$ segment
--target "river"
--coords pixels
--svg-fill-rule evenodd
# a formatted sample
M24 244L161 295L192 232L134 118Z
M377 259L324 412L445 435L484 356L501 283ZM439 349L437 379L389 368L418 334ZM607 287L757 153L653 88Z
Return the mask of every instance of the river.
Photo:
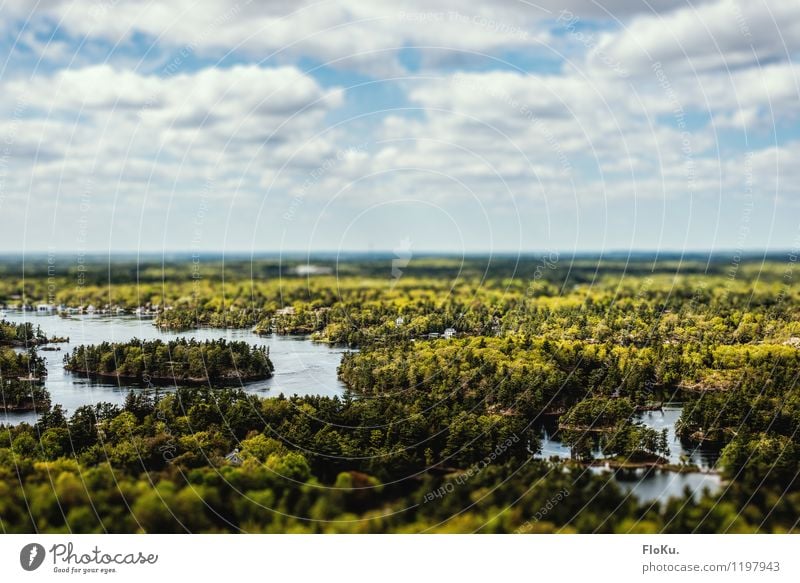
M50 345L61 350L40 352L47 360L48 377L45 383L53 404L60 404L70 412L83 405L107 402L122 405L129 391L145 389L92 381L64 370L62 358L80 344L97 344L104 341L123 342L136 338L143 340L156 339L168 340L183 336L191 336L199 340L216 339L240 340L269 347L271 359L275 366L275 375L270 379L245 385L243 390L267 397L282 394L341 396L346 388L338 378L337 369L345 349L313 342L307 337L271 335L259 337L250 330L206 328L180 332L160 330L153 325L152 319L126 315L76 315L64 319L56 315L8 310L5 319L15 323L28 321L39 326L48 337L69 337L70 342ZM681 415L681 404L667 404L662 411L653 411L640 414L640 422L659 431L666 426L670 445L670 461L677 464L683 459L700 467L704 471L691 473L678 473L656 470L648 472L638 471L617 472L614 479L621 487L645 501L664 500L672 495L681 495L686 487L697 496L706 488L716 492L722 485L719 476L712 471L716 460L714 454L700 449L688 450L682 447L675 434L675 423ZM570 458L570 450L554 437L547 427L542 427L542 457ZM32 413L0 413L0 423L35 423L36 415ZM611 471L596 467L589 470L595 472Z

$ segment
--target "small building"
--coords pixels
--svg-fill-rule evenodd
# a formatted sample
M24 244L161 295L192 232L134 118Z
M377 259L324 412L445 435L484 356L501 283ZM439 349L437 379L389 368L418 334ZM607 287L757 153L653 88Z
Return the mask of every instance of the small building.
M50 313L54 311L55 311L55 306L51 304L46 304L42 303L44 304L38 304L36 309L37 313Z
M395 323L396 327L399 327L403 325L404 323L404 318L401 316L395 320Z
M328 266L322 266L311 264L302 264L304 265L299 265L290 270L290 272L300 276L328 275L333 273L333 269Z
M241 466L243 462L239 454L239 449L235 448L233 452L230 453L225 456L225 461L232 465L237 466Z
M440 334L436 332L432 332L427 335L428 339L438 339L440 336Z
M443 338L447 339L451 339L456 336L457 332L456 332L455 328L450 327L445 329L443 334Z

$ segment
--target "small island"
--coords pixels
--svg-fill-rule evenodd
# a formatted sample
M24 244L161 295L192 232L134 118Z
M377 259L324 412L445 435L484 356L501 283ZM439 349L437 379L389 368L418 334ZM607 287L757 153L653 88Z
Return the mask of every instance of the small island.
M669 465L669 448L666 428L659 432L634 420L634 414L638 408L627 398L617 398L602 396L595 396L579 401L560 417L559 430L564 443L571 447L574 458L589 465L607 464L612 467L620 468L665 467ZM598 448L606 458L595 459L594 452Z
M243 341L228 341L224 339L200 342L193 339L181 338L169 341L133 339L124 343L103 343L96 345L81 345L64 358L65 369L75 374L81 374L93 379L140 384L197 386L205 385L229 386L271 378L274 370L267 347L251 345Z

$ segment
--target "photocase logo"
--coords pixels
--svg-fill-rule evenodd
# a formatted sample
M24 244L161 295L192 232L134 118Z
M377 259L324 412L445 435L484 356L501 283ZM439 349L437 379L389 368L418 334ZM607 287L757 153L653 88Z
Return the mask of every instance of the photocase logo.
M27 571L33 571L41 566L45 558L46 553L44 547L37 543L30 543L23 547L20 553L20 563L23 569Z

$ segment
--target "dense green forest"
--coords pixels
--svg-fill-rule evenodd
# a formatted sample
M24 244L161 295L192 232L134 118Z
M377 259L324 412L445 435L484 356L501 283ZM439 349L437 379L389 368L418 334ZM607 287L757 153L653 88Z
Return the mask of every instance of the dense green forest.
M32 323L28 322L17 324L12 323L5 320L0 320L0 345L5 346L17 346L26 347L39 345L47 342L47 338L39 327L34 327Z
M719 497L676 498L663 505L638 503L605 476L593 474L580 466L532 459L521 420L476 417L453 405L437 406L433 415L408 416L430 404L405 398L344 400L320 397L260 399L237 390L182 390L159 399L131 395L124 407L83 407L67 419L57 406L35 426L22 425L0 431L0 514L5 532L494 532L734 532L794 530L800 508L800 493L794 488L760 487L763 475L770 475L771 460L760 458L748 463L748 472L731 473L732 483ZM230 463L224 456L238 447L240 463ZM446 429L455 408L457 421Z
M36 353L35 347L24 351L17 351L0 345L0 411L14 411L45 410L49 404L49 395L43 384L44 379L47 375L44 359Z
M202 377L211 388L183 388L165 395L132 393L123 408L103 403L66 412L55 402L37 422L0 429L0 524L8 532L793 532L800 516L800 301L791 258L560 258L553 256L524 258L414 258L399 276L391 270L391 257L315 261L315 275L303 275L300 261L210 260L196 267L185 261L101 263L58 271L48 283L34 260L25 263L25 278L14 262L0 263L0 303L13 307L33 305L51 292L64 307L153 312L155 326L186 330L201 326L252 328L263 334L310 334L314 340L354 348L342 360L338 373L349 389L343 398L289 396L263 399L243 391L219 388L234 370L272 374L268 356L258 348L181 340L174 345L147 341L80 347L65 360L69 369L138 379L167 377L180 386ZM698 471L687 462L677 467L667 459L680 446L710 448L719 456L714 469L725 481L719 492L644 503L623 491L610 473L592 471L599 462L626 472L630 467L659 471ZM684 409L676 428L680 444L640 422L641 411L656 410L665 402L680 402ZM543 459L541 424L554 427L571 451L569 458Z
M219 384L245 382L270 378L274 369L266 348L252 346L246 342L221 340L199 342L193 339L182 338L166 342L155 340L144 341L135 339L125 343L102 343L98 345L81 345L64 357L65 369L93 377L113 379L124 379L144 384L153 383L186 385L212 383Z

